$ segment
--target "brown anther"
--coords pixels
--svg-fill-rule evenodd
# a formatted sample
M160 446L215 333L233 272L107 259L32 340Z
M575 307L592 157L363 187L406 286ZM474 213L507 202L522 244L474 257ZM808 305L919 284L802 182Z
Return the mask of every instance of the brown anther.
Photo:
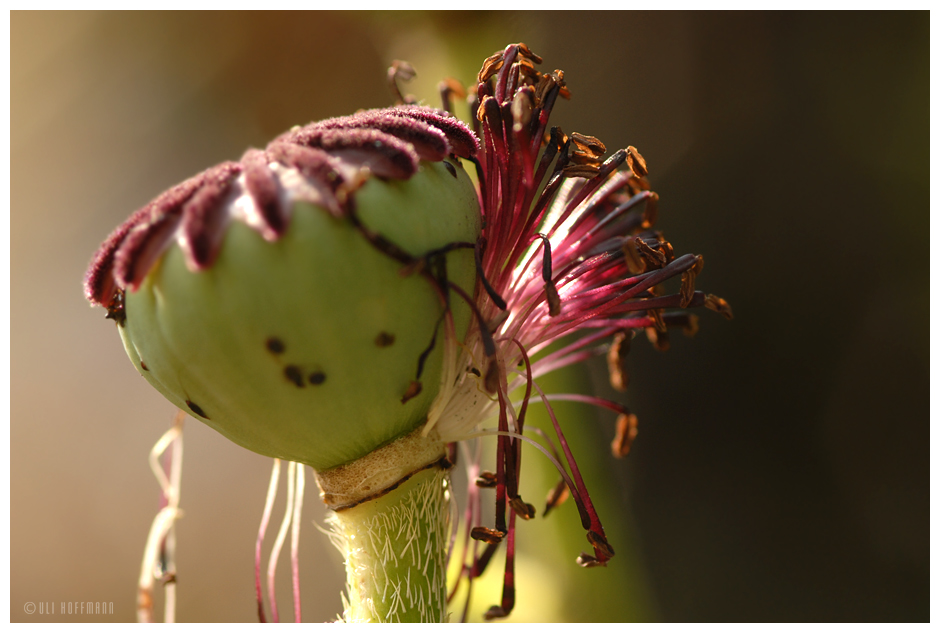
M452 113L452 98L455 97L459 99L463 99L467 97L467 92L464 86L456 78L448 77L441 81L438 85L439 92L441 96L442 104L444 110Z
M532 86L537 84L542 75L534 66L531 61L524 59L519 59L514 65L518 72L521 84Z
M630 169L635 175L644 178L648 175L648 171L645 159L639 153L634 146L628 146L627 151L627 162Z
M704 304L706 308L721 313L726 319L730 320L734 317L730 305L724 299L712 294L706 295Z
M638 421L637 416L631 413L623 413L618 416L616 424L616 434L611 444L612 453L614 457L621 458L625 457L629 452L633 442L637 435L638 431Z
M640 238L628 238L624 240L621 248L624 255L628 271L633 275L639 275L646 271L646 261L641 255L637 243Z
M570 99L571 94L566 85L564 78L564 71L556 68L551 74L555 83L560 87L559 96L566 99Z
M478 83L485 83L499 71L503 65L504 61L503 59L504 55L504 51L499 51L484 60L481 70L479 71L477 79Z
M526 503L521 497L517 496L510 499L510 506L516 513L516 515L525 520L530 520L536 516L536 510L532 504Z
M656 220L658 216L658 205L659 195L654 192L650 192L650 194L646 201L643 214L643 223L642 228L647 229L655 225Z
M423 387L421 382L413 379L410 383L401 399L401 403L404 404L421 393Z
M629 177L625 186L632 196L643 191L650 191L650 184L648 178L641 178L634 175Z
M570 494L568 487L564 479L561 479L549 492L546 499L546 506L543 512L543 519L553 509L559 506L569 498Z
M484 615L484 620L490 620L505 617L509 614L500 606L494 605L487 610Z
M478 120L482 122L485 121L487 114L487 110L491 110L491 115L495 118L499 111L499 107L494 97L488 96L481 101L476 114Z
M663 318L663 309L654 309L646 311L648 315L653 321L653 326L658 333L664 333L667 331L667 327Z
M398 82L400 81L405 82L409 81L415 77L417 73L412 65L405 61L393 60L388 70L387 75L389 87L396 100L396 104L400 105L408 103L412 103L416 100L410 96L406 97L402 95Z
M517 44L518 48L519 55L523 58L532 62L536 64L540 64L544 61L541 57L531 51L526 44L521 42Z
M675 259L673 247L670 242L661 239L660 244L660 249L663 253L665 257L666 263L670 263Z
M648 269L658 269L663 267L666 263L666 256L662 251L655 249L650 246L641 238L635 238L634 242L637 248L639 255L646 261Z
M654 347L658 351L664 352L669 350L670 344L669 338L667 333L658 331L655 327L648 327L644 329L649 341Z
M496 544L500 543L506 534L505 532L480 526L472 528L470 535L472 539L484 542L488 544Z
M559 315L561 310L561 301L557 290L552 282L545 282L544 286L546 294L546 298L549 308L549 314L551 317L555 317Z
M586 568L600 566L606 566L606 563L602 562L598 560L594 557L583 552L576 560L577 564L582 567Z
M697 276L701 271L703 267L703 257L700 255L696 257L695 262L691 268L682 274L680 293L680 305L683 309L689 306L693 298L695 290L695 280Z
M591 530L589 530L586 535L588 541L607 558L612 558L614 555L614 550L607 541L605 537Z
M552 87L556 85L553 77L548 74L542 74L540 77L538 82L535 87L535 99L536 105L541 106L543 103L546 96Z
M699 320L698 316L693 314L689 314L688 323L683 326L683 332L686 336L691 337L697 333L699 329Z
M494 488L497 484L497 479L496 474L490 471L482 471L475 481L475 485L480 488Z
M570 136L571 141L583 151L586 151L596 156L600 156L607 152L606 146L599 140L595 137L573 132Z
M607 362L611 386L618 391L622 392L626 390L629 382L629 374L626 365L626 357L630 350L631 341L633 336L632 332L621 331L615 334L607 355Z
M494 394L497 392L499 380L498 364L495 358L487 359L487 366L484 381L484 388L487 393Z
M566 177L591 179L599 173L599 167L592 165L582 165L572 164L563 168L562 172Z

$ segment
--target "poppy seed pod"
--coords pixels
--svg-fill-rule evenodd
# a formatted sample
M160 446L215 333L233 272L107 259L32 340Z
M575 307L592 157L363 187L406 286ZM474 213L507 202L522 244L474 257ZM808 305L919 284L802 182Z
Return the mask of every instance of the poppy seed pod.
M86 293L91 302L105 305L118 324L126 351L140 374L173 403L249 450L325 470L352 461L422 426L440 385L444 315L450 313L455 331L462 336L470 321L470 307L449 299L451 283L472 294L476 280L473 248L481 229L477 192L457 157L471 158L478 145L472 134L451 115L427 108L400 107L366 112L296 128L271 143L265 151L249 150L240 162L219 165L161 195L118 228L96 254L86 279Z

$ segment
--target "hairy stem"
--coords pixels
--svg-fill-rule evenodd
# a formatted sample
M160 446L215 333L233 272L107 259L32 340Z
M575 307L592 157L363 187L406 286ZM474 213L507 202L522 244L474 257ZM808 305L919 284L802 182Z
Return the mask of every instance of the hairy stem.
M350 622L443 622L446 617L446 561L450 530L449 464L444 457L444 443L415 432L354 462L317 475L323 499L331 509L327 519L332 530L331 539L344 556L347 574L347 586L344 598L344 621Z
M332 528L332 540L344 555L347 574L347 594L344 598L344 621L349 622L443 622L446 615L446 557L450 522L448 482L448 472L438 467L433 467L419 472L385 495L339 512L331 512L328 521Z

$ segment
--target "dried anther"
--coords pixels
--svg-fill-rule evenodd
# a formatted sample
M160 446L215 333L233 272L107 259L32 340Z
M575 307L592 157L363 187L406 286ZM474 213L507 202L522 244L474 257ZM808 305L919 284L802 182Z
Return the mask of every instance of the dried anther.
M612 558L614 555L614 550L609 544L604 536L593 531L589 530L586 535L587 539L595 549L599 551L607 558Z
M608 369L611 386L618 391L625 391L629 382L629 374L626 365L626 357L630 350L631 341L633 336L632 332L621 331L615 334L611 345L608 351L607 360Z
M488 471L482 471L475 481L475 485L480 488L495 488L497 484L497 477L495 473Z
M655 269L662 268L667 262L666 254L660 249L660 243L655 241L655 247L650 245L647 241L641 238L637 237L634 241L636 249L645 262L648 269Z
M398 82L407 82L413 79L417 74L413 66L408 62L397 60L393 60L388 71L388 81L389 87L398 105L415 103L415 99L411 96L406 97L402 95Z
M582 567L589 568L589 567L606 566L606 562L603 562L594 557L582 552L576 560L577 564Z
M680 295L681 297L680 307L685 308L689 306L694 296L695 284L695 279L702 269L704 264L703 256L696 256L695 264L688 270L682 274Z
M488 621L491 620L505 617L509 615L501 606L495 605L487 610L484 615L484 619Z
M549 492L546 499L546 506L543 512L543 519L554 508L560 505L569 498L570 494L569 490L565 481L562 478Z
M705 298L705 307L709 309L717 312L729 320L733 319L733 314L730 306L727 301L713 294L708 294Z
M637 176L643 178L649 174L645 160L633 146L628 146L627 151L627 160L630 170Z
M624 458L629 452L633 442L638 434L638 421L636 415L629 413L623 413L618 416L616 423L616 435L611 445L613 457Z
M480 526L472 529L470 533L471 538L490 544L499 544L506 535L506 532Z
M536 508L531 504L524 502L521 497L517 496L510 499L510 505L519 517L526 520L530 520L536 516Z

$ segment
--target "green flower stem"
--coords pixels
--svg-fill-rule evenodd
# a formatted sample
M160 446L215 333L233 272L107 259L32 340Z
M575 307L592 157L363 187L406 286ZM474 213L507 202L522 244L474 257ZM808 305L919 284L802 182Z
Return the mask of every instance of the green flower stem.
M347 574L347 594L344 598L344 621L349 622L443 622L446 616L446 558L450 529L449 471L442 459L444 444L413 434L342 468L347 470L344 476L364 499L351 505L339 491L338 479L329 472L317 474L326 503L344 497L346 508L334 503L327 520L332 529L331 539L344 556ZM402 454L413 456L417 465L377 493L374 482L363 484L358 472L370 478L384 471L391 455L401 458ZM399 460L393 469L406 469Z

